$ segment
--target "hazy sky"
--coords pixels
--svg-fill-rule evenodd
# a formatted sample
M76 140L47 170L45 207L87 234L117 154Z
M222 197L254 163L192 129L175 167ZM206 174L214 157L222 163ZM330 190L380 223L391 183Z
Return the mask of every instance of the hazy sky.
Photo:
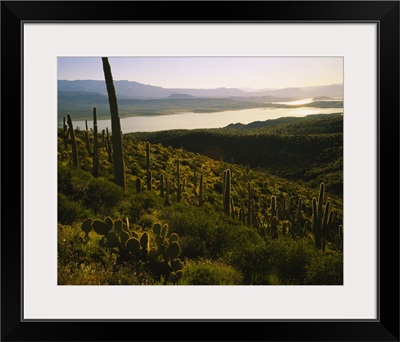
M167 88L216 88L221 87L246 89L247 88L261 89L270 88L301 87L343 83L343 59L339 57L247 57L243 58L231 57L122 57L113 58L109 58L114 80L127 80ZM64 80L104 80L101 58L85 57L58 57L58 80Z

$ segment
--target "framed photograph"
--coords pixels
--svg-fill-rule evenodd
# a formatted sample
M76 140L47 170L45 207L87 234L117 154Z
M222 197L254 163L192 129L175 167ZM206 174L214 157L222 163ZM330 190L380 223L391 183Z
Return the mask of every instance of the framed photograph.
M1 339L5 341L113 341L224 340L247 341L399 341L399 223L398 219L399 95L399 1L363 1L151 2L70 2L58 1L38 2L2 1L2 108Z

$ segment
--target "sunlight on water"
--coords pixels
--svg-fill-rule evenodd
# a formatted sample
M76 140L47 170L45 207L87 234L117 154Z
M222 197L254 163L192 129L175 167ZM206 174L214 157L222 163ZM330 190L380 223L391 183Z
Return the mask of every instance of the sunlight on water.
M338 101L343 101L343 97L333 97L329 99L315 100L312 98L307 98L299 100L286 102L272 102L275 104L294 105L305 105L313 102L317 102L321 101L325 102Z
M257 108L233 111L229 111L209 113L187 113L157 116L144 116L124 118L120 120L123 133L166 130L175 129L219 128L224 127L232 123L238 123L247 124L254 121L263 121L267 120L293 116L300 117L312 114L321 114L342 113L342 108L312 108L302 107L293 109L281 108ZM111 120L98 120L98 128L100 132L107 127L111 128ZM73 124L83 130L85 126L85 121L77 121ZM92 127L90 120L88 125Z
M307 104L313 102L313 98L307 98L303 99L294 101L284 102L274 102L272 103L277 104L294 105L298 105Z

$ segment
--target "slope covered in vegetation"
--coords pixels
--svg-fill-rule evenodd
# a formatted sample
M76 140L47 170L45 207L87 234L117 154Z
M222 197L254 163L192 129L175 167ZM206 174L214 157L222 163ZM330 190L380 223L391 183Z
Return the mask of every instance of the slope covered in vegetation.
M264 126L242 134L230 127L224 130L158 132L150 134L124 135L123 148L126 183L126 191L114 183L113 146L106 132L95 134L89 131L71 131L66 127L59 129L58 147L58 284L154 284L207 285L262 284L270 285L301 284L343 284L343 266L342 199L340 194L321 183L324 172L319 172L314 184L276 176L263 165L263 161L285 174L306 167L312 172L338 160L342 137L340 133L322 134L269 134ZM225 151L231 147L224 158L210 158L201 148L210 144ZM273 127L288 132L299 132L294 123L289 123L285 126ZM98 147L95 159L93 144L96 135ZM241 162L240 158L246 155L251 159ZM98 174L94 173L94 162L97 163Z
M175 148L182 147L190 151L206 155L213 159L232 162L244 165L248 165L252 168L263 168L276 175L287 178L302 181L313 187L317 187L323 181L328 191L339 195L343 194L343 116L339 114L310 115L304 118L284 118L251 123L247 125L233 124L225 128L215 129L178 130L152 132L140 132L128 134L127 136L156 143L161 143L166 146L171 146Z

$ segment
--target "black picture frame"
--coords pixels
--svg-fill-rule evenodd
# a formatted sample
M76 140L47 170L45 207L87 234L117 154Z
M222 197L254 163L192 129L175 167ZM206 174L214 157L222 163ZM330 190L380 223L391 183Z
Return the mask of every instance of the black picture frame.
M159 2L149 1L1 1L1 163L1 341L122 341L131 340L154 341L308 341L399 341L399 117L399 1L212 1L163 1ZM378 223L378 320L266 320L169 320L121 321L78 320L64 321L50 320L22 321L22 271L23 173L23 132L30 127L23 127L22 78L22 23L27 22L58 22L62 21L85 22L131 21L178 22L276 22L347 22L351 23L374 22L379 24L378 53L378 166Z

